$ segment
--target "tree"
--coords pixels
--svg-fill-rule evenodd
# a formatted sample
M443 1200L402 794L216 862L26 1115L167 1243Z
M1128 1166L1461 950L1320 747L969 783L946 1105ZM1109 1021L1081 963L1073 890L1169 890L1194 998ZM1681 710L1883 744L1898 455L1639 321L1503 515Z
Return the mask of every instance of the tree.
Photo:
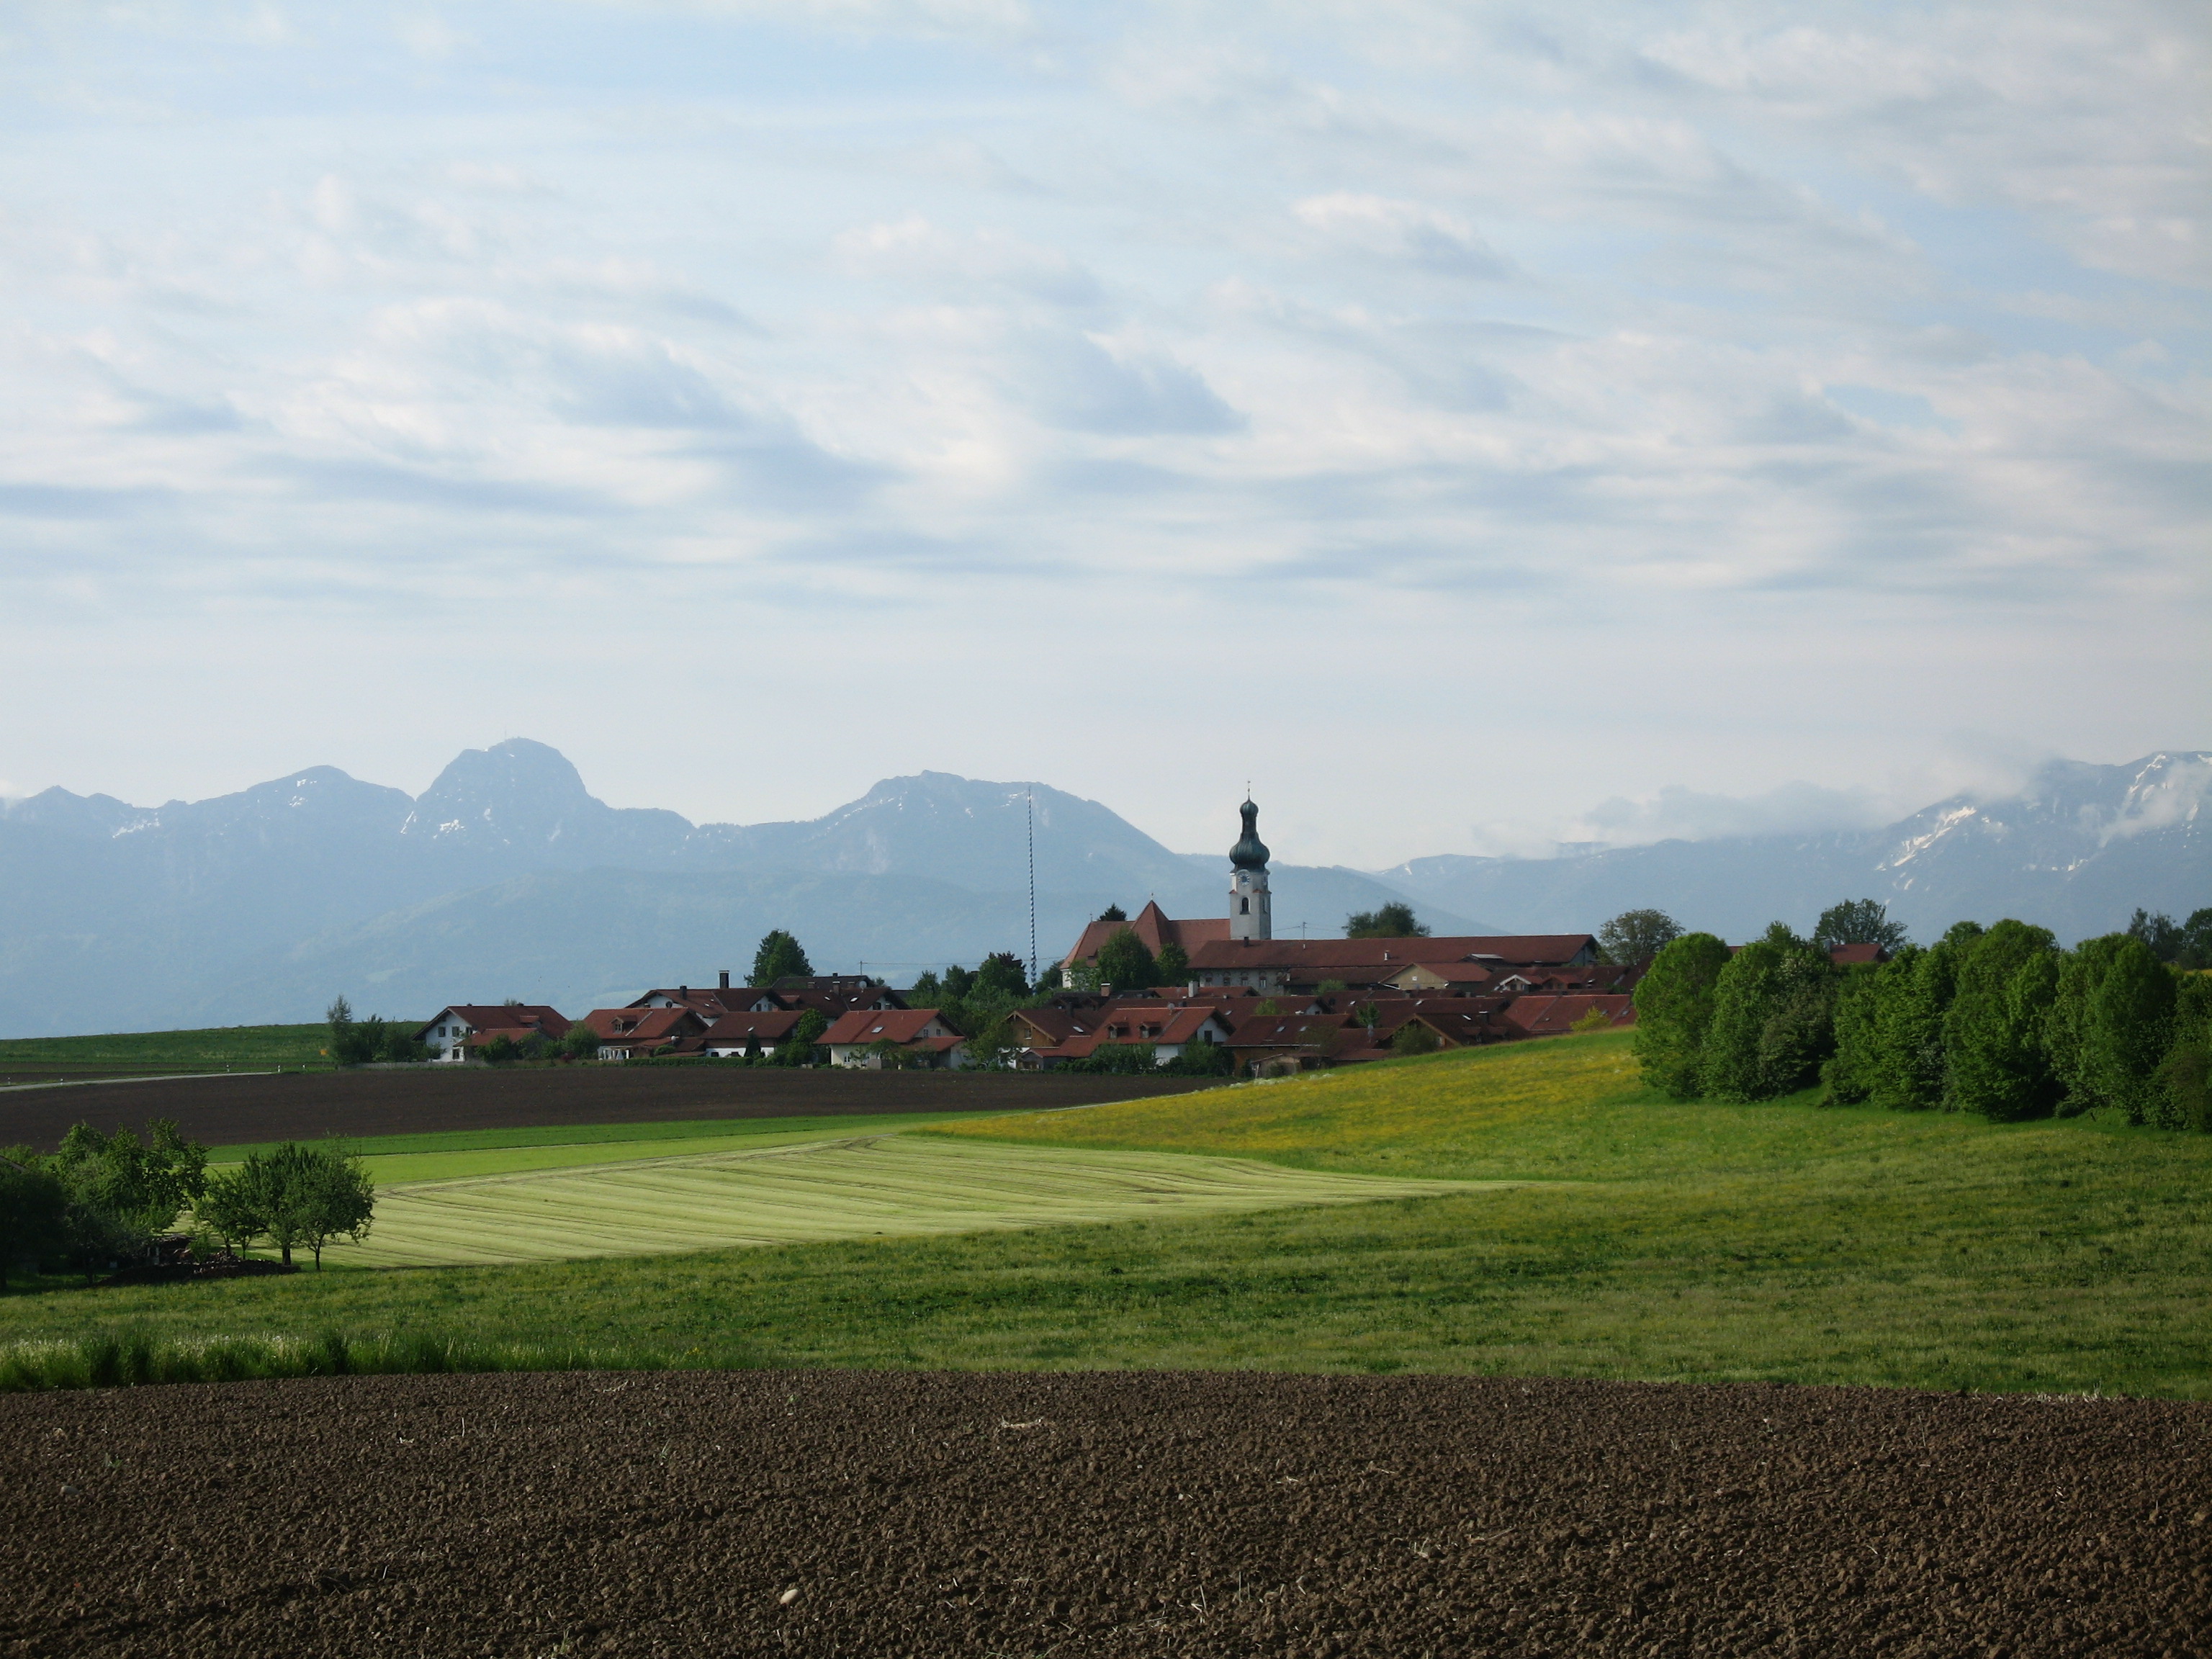
M2045 1038L2046 1018L2057 998L2061 962L2051 932L2009 919L1998 922L1972 944L1960 963L1956 993L1944 1018L1943 1038L1947 1063L1947 1105L2001 1122L2049 1115L2064 1089L2053 1070Z
M489 1065L501 1066L510 1063L520 1057L521 1051L513 1037L504 1031L495 1035L479 1051L481 1059Z
M1429 937L1431 929L1417 921L1411 905L1402 901L1389 901L1371 911L1356 912L1346 917L1344 933L1347 939L1363 939Z
M1625 911L1602 925L1597 936L1607 959L1624 966L1656 957L1665 945L1683 935L1683 929L1669 915L1657 908L1639 908Z
M206 1148L183 1139L171 1120L149 1122L147 1144L124 1128L108 1137L85 1122L71 1127L48 1167L65 1189L75 1252L86 1267L135 1255L172 1225L181 1211L197 1200L206 1186Z
M2176 977L2141 936L2129 932L2087 940L2065 957L2045 1033L2052 1069L2066 1091L2062 1110L2070 1115L2101 1107L2118 1108L2131 1124L2150 1123L2160 1115L2160 1066L2172 1044L2177 992Z
M807 1008L802 1012L791 1033L775 1052L775 1063L781 1066L801 1066L812 1065L818 1057L816 1046L819 1038L829 1027L830 1020L819 1009Z
M559 1053L571 1060L596 1060L602 1040L599 1033L581 1023L572 1027L559 1046Z
M374 1186L363 1164L338 1144L312 1146L287 1141L267 1152L252 1153L234 1170L211 1179L196 1215L202 1224L234 1249L250 1245L256 1238L266 1237L289 1267L295 1247L311 1249L319 1270L322 1252L333 1239L365 1237L373 1219Z
M988 956L979 967L969 991L972 997L994 999L1019 999L1030 994L1023 960L1014 953L1001 951Z
M1633 994L1638 1018L1633 1048L1645 1081L1674 1098L1687 1100L1697 1097L1704 1041L1712 1017L1715 983L1730 958L1727 945L1710 933L1692 933L1668 943L1659 951Z
M43 1157L28 1148L18 1146L0 1153L0 1290L5 1290L10 1272L21 1265L34 1272L48 1259L64 1252L68 1240L67 1218L69 1205L67 1189Z
M1844 945L1875 944L1890 951L1907 941L1907 931L1903 925L1887 919L1885 904L1870 898L1839 902L1823 911L1814 932L1813 943L1825 951Z
M1893 963L1857 963L1845 969L1838 984L1832 1018L1834 1051L1821 1073L1827 1089L1823 1105L1856 1104L1870 1099L1880 1087L1884 1073L1884 1058L1881 1040L1881 1015L1887 988L1881 975Z
M1156 982L1164 985L1182 984L1187 982L1189 971L1188 956L1180 943L1170 941L1163 946L1156 963Z
M1131 928L1124 927L1118 929L1099 947L1096 960L1098 983L1124 989L1150 986L1157 982L1157 965L1151 953Z
M1394 1054L1400 1056L1420 1055L1436 1052L1441 1045L1435 1031L1421 1020L1413 1018L1401 1024L1391 1039L1389 1046Z
M1777 922L1765 938L1745 945L1723 967L1715 981L1712 1012L1699 1065L1700 1085L1707 1095L1724 1101L1749 1102L1767 1099L1807 1086L1832 1048L1833 969L1825 954Z
M1947 1103L1948 1063L1944 1024L1955 995L1958 967L1982 935L1978 923L1955 924L1937 945L1923 951L1908 945L1877 972L1876 1042L1879 1060L1872 1103L1893 1109L1938 1109Z
M1127 920L1125 911L1116 903L1109 903L1095 920L1104 922L1122 922Z
M793 935L783 929L773 929L763 937L757 947L750 981L751 985L769 988L785 978L811 977L814 970L805 953Z
M2155 1121L2160 1127L2212 1131L2212 975L2193 972L2184 976L2177 988L2173 1042L2160 1068L2163 1091Z
M2140 908L2135 911L2127 932L2145 942L2160 961L2190 970L2212 968L2212 906L2194 911L2184 923L2176 923L2171 916L2162 914L2153 915Z
M336 997L327 1007L325 1017L327 1024L332 1028L333 1035L353 1023L354 1014L348 999L342 994Z

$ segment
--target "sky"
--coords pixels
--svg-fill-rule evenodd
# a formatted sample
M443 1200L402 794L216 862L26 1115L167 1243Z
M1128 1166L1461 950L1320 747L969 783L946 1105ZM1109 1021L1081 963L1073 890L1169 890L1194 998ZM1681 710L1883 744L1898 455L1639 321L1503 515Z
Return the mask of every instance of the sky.
M886 776L927 769L1043 781L1099 799L1183 851L1224 845L1248 781L1279 859L1378 867L1410 856L1887 821L1958 788L2002 791L2050 756L2107 762L2212 743L2211 14L2200 3L1932 5L1047 4L1005 0L493 4L15 3L0 8L0 796L59 786L144 803L220 793L316 763L419 793L459 750L526 735L560 747L606 800L739 823L819 815Z

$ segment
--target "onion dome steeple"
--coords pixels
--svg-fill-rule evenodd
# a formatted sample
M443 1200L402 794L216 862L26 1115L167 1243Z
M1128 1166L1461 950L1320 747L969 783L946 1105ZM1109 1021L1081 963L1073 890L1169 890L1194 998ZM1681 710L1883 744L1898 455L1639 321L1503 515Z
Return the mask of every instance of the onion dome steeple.
M1269 859L1269 849L1259 838L1256 830L1257 806L1249 797L1240 808L1243 823L1242 836L1231 850L1230 858L1233 867L1238 869L1265 869Z

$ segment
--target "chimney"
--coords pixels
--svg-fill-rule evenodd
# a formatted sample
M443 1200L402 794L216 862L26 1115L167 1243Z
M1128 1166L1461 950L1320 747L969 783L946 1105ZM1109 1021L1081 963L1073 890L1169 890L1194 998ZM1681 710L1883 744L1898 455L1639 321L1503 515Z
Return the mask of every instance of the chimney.
M720 972L720 988L725 990L730 988L730 971L726 969Z

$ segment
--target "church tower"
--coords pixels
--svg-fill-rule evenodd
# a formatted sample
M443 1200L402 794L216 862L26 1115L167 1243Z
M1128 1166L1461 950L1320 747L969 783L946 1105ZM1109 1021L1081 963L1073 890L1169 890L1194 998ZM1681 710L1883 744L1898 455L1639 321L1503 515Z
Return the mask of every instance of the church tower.
M1269 851L1256 833L1257 806L1248 798L1240 809L1243 821L1243 835L1230 852L1232 871L1229 911L1230 936L1232 940L1272 939L1272 921L1267 866Z

